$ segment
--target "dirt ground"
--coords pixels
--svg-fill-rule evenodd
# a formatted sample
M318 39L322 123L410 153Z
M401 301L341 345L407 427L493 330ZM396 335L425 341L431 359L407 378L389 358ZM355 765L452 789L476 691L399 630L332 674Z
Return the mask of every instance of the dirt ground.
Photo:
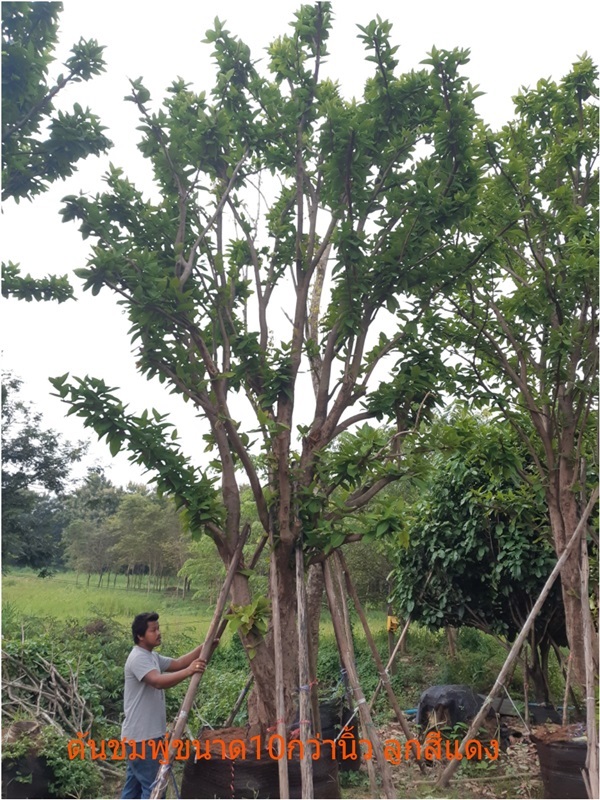
M535 747L530 741L525 726L519 722L510 727L521 736L512 737L509 746L501 752L497 761L486 760L479 762L463 760L459 769L445 789L436 789L435 784L447 763L443 761L426 764L424 775L414 761L391 765L393 779L397 798L542 798L543 792L539 764ZM364 765L359 773L342 777L342 798L349 799L372 797ZM402 732L398 725L389 725L379 731L384 739L404 739Z

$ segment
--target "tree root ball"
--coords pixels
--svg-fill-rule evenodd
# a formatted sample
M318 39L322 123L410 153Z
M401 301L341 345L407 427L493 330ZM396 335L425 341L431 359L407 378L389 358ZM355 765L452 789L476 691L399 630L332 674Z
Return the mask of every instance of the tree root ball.
M203 731L198 737L202 753L206 753L207 739L210 744L211 759L197 759L194 753L185 764L181 789L181 798L280 798L278 761L270 756L265 740L261 742L260 759L257 759L257 742L251 740L245 728L227 728L218 730ZM328 747L323 747L319 760L311 760L313 771L314 796L320 798L340 798L337 761L331 758ZM299 756L296 752L288 762L289 788L289 798L301 798L302 794ZM229 758L229 754L238 753L243 741L246 757ZM224 743L226 757L222 758L223 747L220 742Z

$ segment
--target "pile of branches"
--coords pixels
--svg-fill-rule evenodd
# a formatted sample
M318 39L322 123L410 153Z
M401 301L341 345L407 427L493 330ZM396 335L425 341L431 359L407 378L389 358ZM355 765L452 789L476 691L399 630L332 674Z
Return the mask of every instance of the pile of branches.
M37 665L27 666L21 659L2 651L4 698L4 712L10 719L25 714L36 720L42 719L62 734L76 736L79 731L84 732L91 730L94 718L79 690L77 673L68 665L68 676L62 675L54 664L40 656L36 656ZM42 678L39 673L33 666L42 667Z

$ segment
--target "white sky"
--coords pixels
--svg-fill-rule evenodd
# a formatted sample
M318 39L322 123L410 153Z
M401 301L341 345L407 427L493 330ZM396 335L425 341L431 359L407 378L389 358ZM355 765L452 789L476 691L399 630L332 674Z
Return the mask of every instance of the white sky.
M24 275L64 274L85 265L88 244L81 240L75 224L62 225L58 214L61 197L81 190L92 193L101 189L101 177L111 160L142 188L147 188L149 171L136 146L138 140L136 108L122 99L129 91L128 79L142 76L157 105L171 81L179 75L202 91L212 87L211 47L200 43L215 16L227 21L227 28L250 45L254 59L266 56L264 49L274 37L284 33L300 2L257 2L172 0L168 3L143 0L64 1L56 69L78 37L95 38L106 47L107 72L86 84L77 85L64 92L59 105L87 104L101 119L115 145L107 157L87 159L72 178L29 203L6 202L2 219L2 260L19 262ZM430 0L422 3L375 0L369 3L334 2L335 21L329 44L328 75L340 81L346 96L359 95L373 65L365 63L362 43L356 39L356 23L364 25L377 14L393 22L392 41L398 45L399 72L416 68L431 48L470 47L472 60L463 71L486 94L478 100L478 109L489 126L498 128L512 116L512 97L522 85L532 86L541 78L562 78L578 55L586 51L598 62L599 4L586 0L570 5L529 0L486 3L479 0ZM136 374L127 334L128 323L109 293L94 298L78 291L79 300L61 305L12 301L2 302L2 335L3 367L23 378L23 398L33 400L48 424L72 440L92 437L77 418L65 419L66 406L50 396L49 376L91 374L120 389L117 394L136 411L152 406L171 415L183 439L184 449L198 462L204 447L192 408ZM93 439L88 462L101 461L116 484L144 480L139 468L131 466L123 453L111 460L107 446Z

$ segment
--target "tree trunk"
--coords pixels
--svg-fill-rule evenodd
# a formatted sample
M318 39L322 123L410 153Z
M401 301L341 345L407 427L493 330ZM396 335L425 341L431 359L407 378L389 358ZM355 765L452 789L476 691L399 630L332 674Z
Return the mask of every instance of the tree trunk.
M296 706L299 682L298 673L298 645L296 621L296 600L295 567L291 549L282 543L277 543L275 555L279 578L279 600L281 623L282 646L285 657L283 665L284 698L286 723L291 723ZM275 668L272 629L265 638L256 646L256 641L250 637L243 637L244 647L256 647L256 656L250 660L250 667L254 676L254 686L250 694L248 704L249 722L251 729L251 735L264 734L266 728L273 727L277 721L275 701ZM232 587L233 604L238 605L247 605L250 601L247 577L237 574Z
M585 686L585 660L584 656L583 611L580 593L581 582L580 575L581 557L579 548L575 548L569 555L561 572L561 584L567 636L572 657L572 679L574 684L581 687ZM549 490L547 499L554 542L557 557L561 556L579 521L578 502L569 482L573 471L567 475L561 474L559 494Z
M450 658L455 658L457 651L457 629L451 626L446 626L445 630L447 638L448 646L448 653Z
M529 638L531 657L531 662L529 665L529 675L533 683L535 698L536 702L541 703L549 703L549 693L547 679L547 670L549 643L547 637L538 642L535 638L532 632ZM546 673L544 673L544 664L546 668Z

